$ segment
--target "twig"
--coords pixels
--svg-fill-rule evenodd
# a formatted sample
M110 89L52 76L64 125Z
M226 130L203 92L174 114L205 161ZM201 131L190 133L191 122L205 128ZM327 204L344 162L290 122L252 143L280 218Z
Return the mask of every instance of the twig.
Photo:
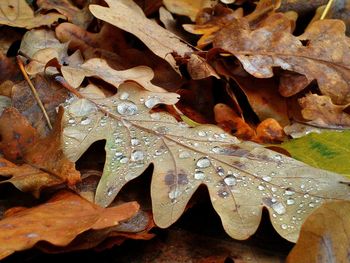
M326 19L325 18L327 15L334 1L335 0L329 0L320 18L320 20Z
M50 121L49 117L43 104L37 92L28 75L25 70L22 60L17 56L17 62L21 71L22 74L30 87L33 94L40 108L43 113L46 120L49 128L52 129L52 125Z

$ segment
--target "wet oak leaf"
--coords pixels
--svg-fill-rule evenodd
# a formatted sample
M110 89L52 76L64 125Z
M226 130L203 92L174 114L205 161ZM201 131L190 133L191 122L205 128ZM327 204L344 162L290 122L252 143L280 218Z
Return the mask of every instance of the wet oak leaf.
M291 263L298 262L298 263L321 262L335 262L344 263L349 262L350 244L350 203L347 201L336 201L325 203L310 215L302 226L300 236L297 243L288 256L286 262Z
M350 115L346 111L350 104L344 105L337 105L333 103L330 97L326 96L322 96L315 94L307 94L306 96L299 99L299 102L302 109L301 111L303 118L307 119L309 124L314 125L321 127L339 128L342 127L350 127Z
M301 224L310 213L324 202L333 199L350 199L349 186L342 182L348 182L345 177L329 172L317 169L300 162L264 148L260 145L248 142L241 142L236 138L225 133L216 126L208 125L190 128L178 122L171 116L165 113L149 113L150 109L161 101L159 95L142 89L134 83L126 83L121 85L117 94L109 98L97 99L72 99L65 106L63 141L64 151L70 160L75 161L96 141L105 140L106 159L103 174L96 191L95 202L103 206L108 206L126 183L137 177L153 162L154 168L151 186L152 203L155 223L161 227L167 227L176 221L184 211L187 203L200 185L205 184L208 188L213 207L220 216L225 230L232 237L238 239L246 239L255 232L261 220L262 208L266 207L270 212L272 224L279 234L290 241L296 241Z
M143 12L142 9L131 0L122 0L118 1L106 0L109 7L105 7L97 5L90 5L89 7L92 14L97 18L107 22L128 32L136 36L155 54L166 61L176 70L178 71L175 60L172 54L174 52L180 56L184 56L187 52L192 52L193 50L190 46L186 44L177 36L146 17Z
M27 3L26 0L10 0L8 1L1 1L0 6L0 25L5 25L13 27L17 27L29 29L35 28L48 25L48 26L52 24L60 19L65 19L65 16L55 13L40 14L34 15L34 12Z
M283 143L279 146L285 149L291 154L293 158L297 159L317 168L333 171L350 177L350 168L348 164L348 161L350 157L350 131L324 131L320 133L312 133L297 139L291 140Z
M290 27L288 27L289 19L281 14L275 14L269 18L273 20L274 15L279 21L280 26L276 27L275 23L268 23L268 18L261 26L254 30L251 30L248 23L243 20L233 22L227 27L222 29L217 35L213 43L214 47L221 48L235 55L240 61L246 71L258 78L268 78L273 76L272 67L280 67L285 70L296 72L305 76L310 81L317 80L319 88L322 94L330 97L335 104L346 104L350 102L350 54L349 50L350 43L350 39L345 36L345 26L343 22L339 20L323 20L312 23L305 33L298 37L293 36L290 32ZM306 45L303 45L302 40L308 41Z
M1 259L15 252L31 248L39 241L45 241L57 246L66 246L78 235L90 229L102 229L118 225L120 221L126 220L132 217L139 209L139 205L135 202L131 202L109 208L102 208L89 202L77 195L67 191L61 191L46 203L32 208L22 208L12 212L8 211L6 217L0 221L0 240L1 244L0 251L0 259Z

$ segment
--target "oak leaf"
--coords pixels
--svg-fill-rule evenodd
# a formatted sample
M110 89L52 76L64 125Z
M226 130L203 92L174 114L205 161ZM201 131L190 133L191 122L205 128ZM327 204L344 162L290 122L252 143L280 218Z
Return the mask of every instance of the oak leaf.
M90 5L89 7L92 14L96 17L128 32L136 36L155 54L166 61L177 71L177 68L175 60L172 53L176 53L180 56L184 56L187 52L192 52L193 50L190 46L186 44L174 34L158 25L154 21L147 19L142 10L142 9L131 0L121 0L119 1L107 0L108 7L104 7L97 5Z
M117 95L108 98L94 99L73 99L65 105L65 110L63 139L64 151L70 160L76 161L94 141L105 140L106 160L102 177L97 188L95 202L103 206L108 206L126 183L137 177L153 162L154 168L151 189L151 194L155 223L161 227L167 227L176 221L183 212L190 198L201 184L205 184L208 188L213 206L220 216L226 232L235 239L246 239L256 231L261 219L262 207L266 207L270 212L272 224L280 235L294 242L297 238L301 224L310 213L325 201L333 199L350 199L349 189L346 178L333 173L313 168L300 162L264 148L254 143L243 142L225 133L216 126L208 125L189 128L178 122L170 115L163 113L149 113L150 109L162 101L161 93L156 94L143 90L136 83L126 83L121 85Z
M324 204L312 213L306 220L301 229L301 233L297 243L288 256L286 262L291 263L298 262L298 263L321 262L335 262L344 263L349 262L350 234L350 203L347 201L332 201Z
M121 205L105 209L91 203L77 195L67 191L61 191L46 203L32 208L12 208L6 212L6 217L0 221L0 243L2 244L0 248L0 260L14 252L32 248L38 241L46 241L57 246L66 246L78 235L90 229L95 230L103 229L113 226L118 225L120 221L126 220L133 216L139 209L139 205L135 202L126 203Z
M26 0L10 0L8 1L2 1L0 4L0 25L5 25L13 27L19 27L29 29L36 28L41 26L50 25L55 22L59 19L65 19L65 16L55 13L42 14L34 15L34 12L27 3Z
M330 97L335 104L345 104L350 102L350 58L349 47L350 43L350 39L345 36L345 26L343 22L339 20L325 20L314 22L301 36L297 37L293 36L288 28L288 20L279 14L275 14L281 21L281 26L276 27L274 23L270 24L267 19L262 26L254 30L251 30L248 23L243 20L233 22L227 27L222 29L217 35L213 43L214 47L220 48L235 55L240 61L246 71L258 78L268 78L273 76L272 67L280 67L285 70L293 71L302 74L310 81L317 80L321 93ZM307 45L303 45L302 41L307 41ZM332 43L332 50L328 47ZM301 90L295 90L294 94L300 91ZM275 19L271 15L270 20Z

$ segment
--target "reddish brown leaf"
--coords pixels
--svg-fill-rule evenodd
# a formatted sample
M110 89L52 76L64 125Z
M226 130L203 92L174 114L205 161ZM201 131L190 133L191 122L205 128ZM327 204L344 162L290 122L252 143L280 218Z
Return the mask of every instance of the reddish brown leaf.
M91 203L71 192L64 191L59 193L46 203L33 208L21 209L14 212L8 212L6 217L0 221L0 243L2 244L0 248L0 257L1 259L17 251L28 249L35 245L38 241L43 240L57 246L64 246L68 244L79 234L90 229L99 229L118 225L120 221L126 220L133 216L139 209L139 205L135 202L126 203L122 205L105 209Z

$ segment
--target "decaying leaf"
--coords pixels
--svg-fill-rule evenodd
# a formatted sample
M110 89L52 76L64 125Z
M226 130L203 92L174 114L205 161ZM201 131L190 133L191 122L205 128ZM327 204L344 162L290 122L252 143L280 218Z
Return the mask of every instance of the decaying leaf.
M308 217L301 229L301 233L296 245L288 256L286 263L292 263L296 262L300 263L319 262L335 262L344 263L349 262L350 246L350 203L347 201L332 201L334 202L325 203Z
M32 28L36 28L41 26L50 25L55 22L59 19L65 19L65 16L56 13L40 14L34 15L34 12L27 3L26 0L10 0L6 1L1 1L0 6L0 25L5 25L13 27L18 27L30 29Z
M67 0L62 0L58 1L54 0L38 0L36 3L40 8L48 10L54 9L68 18L69 21L84 28L86 28L92 20L93 17L89 11L87 6L82 9L80 9L73 5Z
M285 149L291 154L293 158L297 159L317 168L324 169L343 174L350 177L350 168L348 164L348 161L350 157L350 131L325 131L319 134L312 133L301 138L282 143L280 146Z
M95 17L114 25L136 36L155 54L168 62L175 69L177 69L175 60L172 54L173 53L183 56L188 52L194 51L191 47L184 43L175 35L154 22L146 18L141 8L131 0L124 0L118 1L106 0L109 8L96 5L90 5L90 10Z
M137 82L148 90L156 92L166 92L163 88L153 85L151 82L154 76L154 73L152 69L146 66L140 66L132 68L127 70L119 71L115 70L108 65L106 61L98 58L93 58L80 65L75 66L63 66L61 69L63 75L65 79L72 87L77 88L81 85L85 77L89 77L93 76L98 77L111 84L117 87L122 83L127 80Z
M5 158L15 161L21 161L33 167L32 172L26 172L36 180L37 174L32 174L35 172L40 173L40 170L45 173L50 175L53 179L41 179L37 181L40 185L35 185L35 182L31 182L31 188L25 188L36 194L44 186L43 182L47 181L50 186L59 179L61 183L68 182L68 184L73 185L80 180L80 173L75 170L75 165L65 157L61 149L61 126L62 110L59 115L54 128L51 134L44 138L39 138L38 133L18 111L14 108L6 108L0 118L0 127L1 141L0 148ZM22 168L15 169L12 167L11 173L9 169L4 172L6 176L10 175L17 176L11 182L15 180L30 180L22 174L19 178L17 171ZM28 171L28 166L23 166L26 170ZM27 182L23 181L24 188ZM7 167L9 168L12 166L8 164ZM49 176L45 174L46 178Z
M248 23L243 20L233 22L227 27L222 29L217 35L214 41L214 47L221 48L235 55L241 62L245 70L256 77L261 78L268 78L273 76L272 67L281 67L282 69L296 72L306 76L309 81L316 80L323 95L328 95L335 104L346 104L350 102L350 67L349 38L345 36L345 26L343 22L339 20L324 20L315 22L307 29L305 33L298 37L293 36L290 32L290 24L288 19L281 14L275 14L266 19L261 27L254 30L250 29ZM279 22L279 26L270 21L276 21L277 18ZM332 49L328 49L331 42L332 44ZM307 41L305 45L300 40ZM294 94L300 91L296 89Z
M350 104L344 105L335 105L332 101L330 97L326 96L322 96L315 94L306 94L308 95L298 100L302 108L301 112L304 118L309 121L310 124L315 125L322 127L331 127L335 128L346 127L350 127L350 115L346 111Z
M0 221L0 240L1 244L0 251L0 260L14 252L27 249L32 247L38 242L43 240L57 246L63 246L67 245L79 234L90 229L95 229L97 230L117 225L121 221L129 219L138 211L139 205L135 202L126 203L118 206L104 209L87 201L79 196L70 192L62 191L57 194L50 200L46 203L32 208L22 208L20 209L14 208L6 212L6 217Z
M173 13L190 17L192 21L194 21L198 13L201 9L213 6L217 3L217 0L199 0L195 1L189 0L163 0L163 3L168 10Z
M156 94L143 90L135 83L121 84L117 95L102 99L73 99L65 106L64 129L63 136L65 153L73 161L77 160L93 142L106 139L106 159L103 175L98 186L95 198L95 202L103 206L109 205L120 190L127 182L137 177L153 162L154 168L151 190L155 223L161 227L167 227L177 220L183 212L187 203L200 184L205 184L208 188L213 206L220 216L226 232L235 239L246 239L255 232L261 219L262 207L266 207L270 212L272 224L280 235L289 240L296 241L301 224L310 213L325 201L335 199L350 199L349 186L344 182L348 182L346 178L336 174L313 168L300 162L264 148L254 143L243 142L225 133L218 127L209 125L190 128L180 124L172 117L164 113L149 113L150 108L161 102L161 93Z

